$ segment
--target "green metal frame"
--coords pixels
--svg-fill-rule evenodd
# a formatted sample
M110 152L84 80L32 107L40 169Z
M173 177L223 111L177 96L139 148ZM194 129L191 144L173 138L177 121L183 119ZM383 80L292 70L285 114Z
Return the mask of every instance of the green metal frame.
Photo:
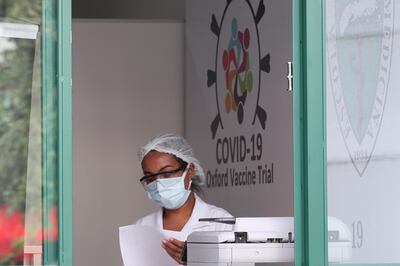
M323 15L324 11L324 0L295 0L293 11L294 82L293 99L294 173L295 190L294 194L296 243L295 248L295 259L296 265L309 266L321 266L328 265L327 242L326 188L326 144L324 72L325 67L324 60L325 52Z
M71 11L71 0L58 0L59 4L58 11L58 36L59 40L58 57L59 58L58 65L59 78L58 82L59 96L59 172L60 183L59 185L60 199L60 219L59 228L60 236L59 240L60 250L60 266L69 266L73 265L72 247L72 218L73 212L72 189L72 70L72 52L71 48L72 44Z
M47 1L43 1L42 18L42 23L40 28L42 48L41 54L42 54L42 108L42 152L43 194L42 202L43 216L42 218L44 230L49 230L51 223L49 219L49 211L52 206L58 206L57 195L57 184L54 178L57 174L57 164L55 160L57 151L55 144L57 140L57 133L55 125L56 121L54 108L58 105L56 101L57 97L56 91L57 87L56 80L56 67L54 60L56 53L56 40L52 37L56 23L56 16L53 14L56 7L53 2ZM57 242L50 244L49 239L44 239L43 252L43 263L47 265L58 261L58 251Z
M44 265L53 265L58 262L62 266L73 266L72 245L72 114L71 49L71 0L43 0L43 6L41 32L42 42L42 79L43 83L42 100L43 134L42 138L43 164L43 229L50 228L50 224L48 212L51 206L58 206L58 242L56 243L44 239L43 260Z

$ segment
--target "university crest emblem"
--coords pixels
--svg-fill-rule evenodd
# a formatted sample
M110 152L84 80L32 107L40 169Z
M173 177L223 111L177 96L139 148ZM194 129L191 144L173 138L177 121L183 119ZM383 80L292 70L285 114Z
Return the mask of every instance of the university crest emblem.
M333 98L338 122L348 152L352 162L359 175L362 176L367 167L373 153L374 147L378 137L384 111L388 85L390 76L393 36L394 8L394 1L390 0L340 0L331 2L327 8L327 61Z

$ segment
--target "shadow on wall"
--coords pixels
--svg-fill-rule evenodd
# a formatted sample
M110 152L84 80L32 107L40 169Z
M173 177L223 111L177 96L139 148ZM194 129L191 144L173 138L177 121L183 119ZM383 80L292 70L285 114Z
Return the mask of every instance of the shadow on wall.
M72 12L73 18L89 18L112 19L140 19L163 20L184 20L185 14L185 0L170 0L166 1L160 0L116 0L112 1L106 0L72 0Z

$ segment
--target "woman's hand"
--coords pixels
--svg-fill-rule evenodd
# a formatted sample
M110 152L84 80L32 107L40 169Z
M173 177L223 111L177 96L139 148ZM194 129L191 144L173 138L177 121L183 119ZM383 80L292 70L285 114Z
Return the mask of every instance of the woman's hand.
M181 256L182 250L184 246L184 242L178 240L174 238L171 238L167 240L163 240L162 245L162 246L166 251L177 263L182 265L186 265L187 263L182 261L181 258Z

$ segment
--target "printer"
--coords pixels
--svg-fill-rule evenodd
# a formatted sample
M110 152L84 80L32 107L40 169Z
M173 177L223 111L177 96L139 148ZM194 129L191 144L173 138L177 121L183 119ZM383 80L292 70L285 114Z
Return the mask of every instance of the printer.
M253 266L257 263L269 263L294 262L294 244L295 240L294 229L294 221L293 217L241 217L233 218L205 218L199 220L206 222L216 222L234 224L234 231L197 231L190 234L187 239L187 262L188 266ZM344 262L351 260L352 250L352 242L351 233L347 226L337 218L329 217L328 220L328 260L331 262Z

